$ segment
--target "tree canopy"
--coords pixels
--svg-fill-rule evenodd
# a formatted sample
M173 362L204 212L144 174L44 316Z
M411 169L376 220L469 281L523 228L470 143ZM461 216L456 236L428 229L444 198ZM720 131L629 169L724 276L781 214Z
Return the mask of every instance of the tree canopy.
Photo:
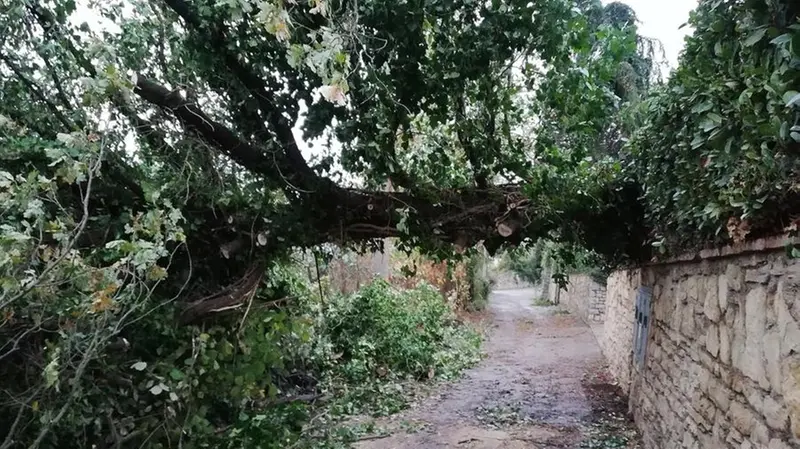
M483 239L493 246L556 229L581 213L603 213L603 204L570 199L562 205L551 196L580 182L587 196L607 190L604 182L586 181L609 173L582 165L591 153L601 157L618 128L619 88L627 99L651 80L652 61L642 58L632 18L595 3L541 2L357 2L126 2L92 8L82 16L99 24L84 24L75 19L78 4L69 1L49 3L15 2L5 8L3 115L50 142L60 134L97 132L106 147L102 183L128 192L111 198L119 209L142 207L155 195L170 199L201 232L186 233L191 247L212 253L239 239L253 245L261 235L266 250L329 240L348 241L405 235L410 242L436 247L440 242L456 242L465 248ZM358 183L335 183L330 175L336 169ZM318 157L307 161L300 149L311 145ZM379 189L389 181L392 192ZM291 131L299 126L302 138Z

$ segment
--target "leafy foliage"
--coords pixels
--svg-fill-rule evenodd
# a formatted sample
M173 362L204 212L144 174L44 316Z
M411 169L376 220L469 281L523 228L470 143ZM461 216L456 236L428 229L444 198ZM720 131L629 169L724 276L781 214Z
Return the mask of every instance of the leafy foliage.
M411 376L415 378L432 377L438 372L446 376L454 363L446 352L438 353L454 340L445 338L445 332L456 322L452 310L443 302L440 293L429 286L423 286L418 289L405 292L397 291L384 281L377 281L356 294L338 303L326 313L327 326L333 351L348 362L341 364L342 373L352 382L359 382L374 375L377 370L387 376Z
M722 240L727 233L735 241L740 241L749 233L775 232L790 224L787 216L796 211L800 110L796 97L800 88L800 26L796 1L771 2L754 0L732 2L702 1L690 20L696 31L687 41L680 65L667 84L647 100L643 124L630 144L632 170L643 184L648 218L654 229L654 244L664 247L683 248L712 240Z
M406 401L402 381L437 378L450 379L479 360L478 345L481 339L475 332L458 324L452 310L442 299L440 293L427 284L412 290L397 290L383 281L377 281L351 296L340 298L327 309L324 318L327 331L326 346L331 352L332 389L342 389L341 385L347 386L344 405L349 413L370 411L381 414L390 413L404 407ZM381 398L377 404L370 404L374 397Z
M189 301L187 306L176 301L184 292L192 273L182 273L172 265L186 255L186 222L180 211L154 194L148 203L110 217L109 182L102 174L103 155L115 144L92 134L58 134L54 141L37 138L21 126L7 120L0 131L0 139L11 160L26 152L39 153L42 161L25 175L0 170L0 202L2 209L0 272L0 354L3 388L7 398L0 409L3 447L90 447L94 445L165 447L280 447L314 440L302 430L318 407L294 398L320 397L329 391L336 399L330 406L340 414L361 410L386 390L394 391L392 411L404 405L404 395L394 386L406 378L451 377L477 359L478 335L454 322L449 304L430 286L403 293L381 283L354 297L339 296L323 307L292 259L278 256L268 264L248 271L247 291L227 290L225 294L246 296L244 313L187 326L186 313L217 299ZM384 366L393 357L388 377L373 370L354 376L352 366ZM348 348L363 348L372 341L384 341L378 352L341 353ZM344 320L350 327L343 333L337 320L346 315L369 318L365 321ZM329 434L324 438L334 444L339 437Z
M605 260L597 254L577 246L541 239L528 246L521 246L506 252L503 258L503 268L512 272L521 279L532 284L538 284L542 282L551 282L550 278L544 279L545 272L558 284L562 287L566 287L568 279L567 275L574 273L580 273L587 274L597 282L604 284L611 269Z
M3 52L12 73L4 85L4 105L30 103L36 113L20 115L15 107L3 106L1 113L47 137L52 131L91 128L103 107L115 114L103 131L129 143L125 151L117 149L108 163L118 181L140 187L127 194L131 201L153 193L170 198L196 228L186 236L204 250L208 278L243 270L217 258L217 247L230 258L243 240L268 252L335 239L349 241L401 235L404 245L438 253L450 252L450 242L466 248L485 238L491 252L505 241L497 226L513 233L512 243L529 233L565 232L570 239L588 240L582 230L566 225L575 214L603 214L610 210L602 197L620 167L613 163L594 164L584 158L602 150L604 137L619 140L617 113L622 105L614 90L621 67L633 67L637 87L651 82L648 58L625 6L588 1L575 6L561 0L494 2L440 0L426 5L399 5L394 2L331 2L135 0L123 14L117 4L94 8L99 24L74 25L75 2L59 0L44 4L5 8L3 20L9 31ZM353 191L332 183L331 178L346 179L363 187L391 184L402 192ZM293 125L318 152L307 162L293 131ZM566 200L553 192L580 186L585 193ZM520 226L529 208L541 216L532 226ZM305 222L313 233L293 226Z
M544 239L554 242L548 259L558 267L613 265L651 258L649 243L668 250L721 239L725 229L733 241L783 228L797 229L797 158L800 112L797 1L703 0L690 20L696 30L671 81L659 86L657 44L639 35L630 7L592 0L426 1L135 0L91 3L91 23L81 23L86 4L72 0L0 1L0 220L0 376L6 396L0 411L4 439L0 447L192 447L283 446L309 440L302 423L315 422L320 405L298 400L331 391L336 413L362 411L376 394L388 398L379 409L388 412L403 405L397 389L406 378L449 377L474 358L474 337L453 321L440 297L425 287L407 294L378 283L351 297L317 298L291 260L297 250L327 242L379 249L383 238L397 237L400 249L433 254L440 260L482 242L492 254L503 246ZM477 305L490 287L480 278L481 260L470 260L471 288ZM520 257L520 267L535 276L538 262ZM339 437L320 429L316 440Z
M402 292L380 281L351 296L337 296L322 304L291 261L280 261L266 269L266 278L253 301L270 305L270 298L290 293L294 304L280 308L253 306L246 316L202 326L175 326L173 301L150 294L132 298L117 293L111 296L103 284L90 284L90 293L75 293L71 309L41 310L40 328L28 323L27 333L35 336L33 341L25 340L25 333L3 346L3 374L7 393L27 400L22 408L2 407L3 421L11 446L80 447L110 443L171 447L176 440L186 447L252 447L273 448L318 443L323 446L348 439L348 433L306 434L305 425L314 415L331 413L333 417L366 411L388 413L405 407L404 382L418 379L451 378L479 359L479 335L458 323L443 297L429 285ZM34 307L18 301L3 326L9 332L33 319L24 313ZM53 335L46 326L55 319L69 320ZM80 277L70 277L61 284L74 289L82 285ZM329 399L321 404L305 403L304 397ZM81 274L74 267L58 265L74 276ZM38 365L42 367L32 376L26 373ZM31 344L42 340L44 351ZM154 283L141 280L143 290ZM25 347L8 347L23 341Z
M542 280L543 263L546 257L544 253L545 240L537 240L534 244L529 247L520 247L509 250L504 254L503 261L503 268L507 269L513 273L520 279L531 284L539 284Z

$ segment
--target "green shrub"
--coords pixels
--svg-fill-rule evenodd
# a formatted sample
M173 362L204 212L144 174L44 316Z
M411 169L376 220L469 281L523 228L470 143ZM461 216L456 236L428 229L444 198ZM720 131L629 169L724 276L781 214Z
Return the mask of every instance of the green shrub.
M503 262L504 266L520 279L531 284L537 284L541 282L544 262L548 254L545 247L545 240L539 239L531 247L521 247L513 248L506 252Z
M438 374L451 374L466 365L456 361L462 356L461 351L466 349L474 352L475 346L464 345L463 338L475 342L475 338L464 331L458 324L452 311L439 292L430 286L424 285L412 290L399 290L379 279L353 295L339 298L327 309L325 320L332 349L339 360L338 369L349 381L359 382L374 376L423 379Z
M667 84L650 96L645 105L644 124L637 130L628 147L633 174L644 186L643 199L647 207L647 220L654 229L654 246L662 249L685 250L692 246L730 239L738 242L750 234L780 232L796 210L800 139L800 30L798 2L786 0L702 1L692 14L689 22L696 30L688 39L678 67Z
M609 272L609 268L603 258L592 252L578 246L554 242L549 240L539 239L532 246L513 249L507 252L504 259L504 266L520 278L530 283L548 282L552 279L557 283L565 283L569 274L576 273L588 274L597 283L605 284ZM551 274L551 279L542 279L546 266Z

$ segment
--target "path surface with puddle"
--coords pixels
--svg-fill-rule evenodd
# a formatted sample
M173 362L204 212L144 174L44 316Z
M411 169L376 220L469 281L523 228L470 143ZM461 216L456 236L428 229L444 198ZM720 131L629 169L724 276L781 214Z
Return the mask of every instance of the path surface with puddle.
M533 306L533 299L538 293L533 289L495 290L490 299L489 308L492 324L485 346L486 358L458 381L444 387L411 409L385 420L382 424L387 431L384 437L360 442L355 447L362 449L412 449L459 448L463 449L570 448L639 448L633 426L626 415L626 402L607 374L603 357L592 332L579 318L556 307Z

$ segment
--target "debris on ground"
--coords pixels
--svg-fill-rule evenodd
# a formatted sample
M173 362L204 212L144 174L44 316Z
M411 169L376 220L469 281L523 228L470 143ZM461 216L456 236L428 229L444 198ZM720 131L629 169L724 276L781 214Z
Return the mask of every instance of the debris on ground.
M534 306L530 300L540 294L534 289L494 291L489 303L490 327L484 349L487 355L479 365L467 371L462 378L443 387L404 413L381 419L376 426L383 438L356 442L356 447L362 449L426 449L449 448L470 449L639 448L639 438L627 413L627 400L609 375L593 333L577 316L562 312L564 307Z

